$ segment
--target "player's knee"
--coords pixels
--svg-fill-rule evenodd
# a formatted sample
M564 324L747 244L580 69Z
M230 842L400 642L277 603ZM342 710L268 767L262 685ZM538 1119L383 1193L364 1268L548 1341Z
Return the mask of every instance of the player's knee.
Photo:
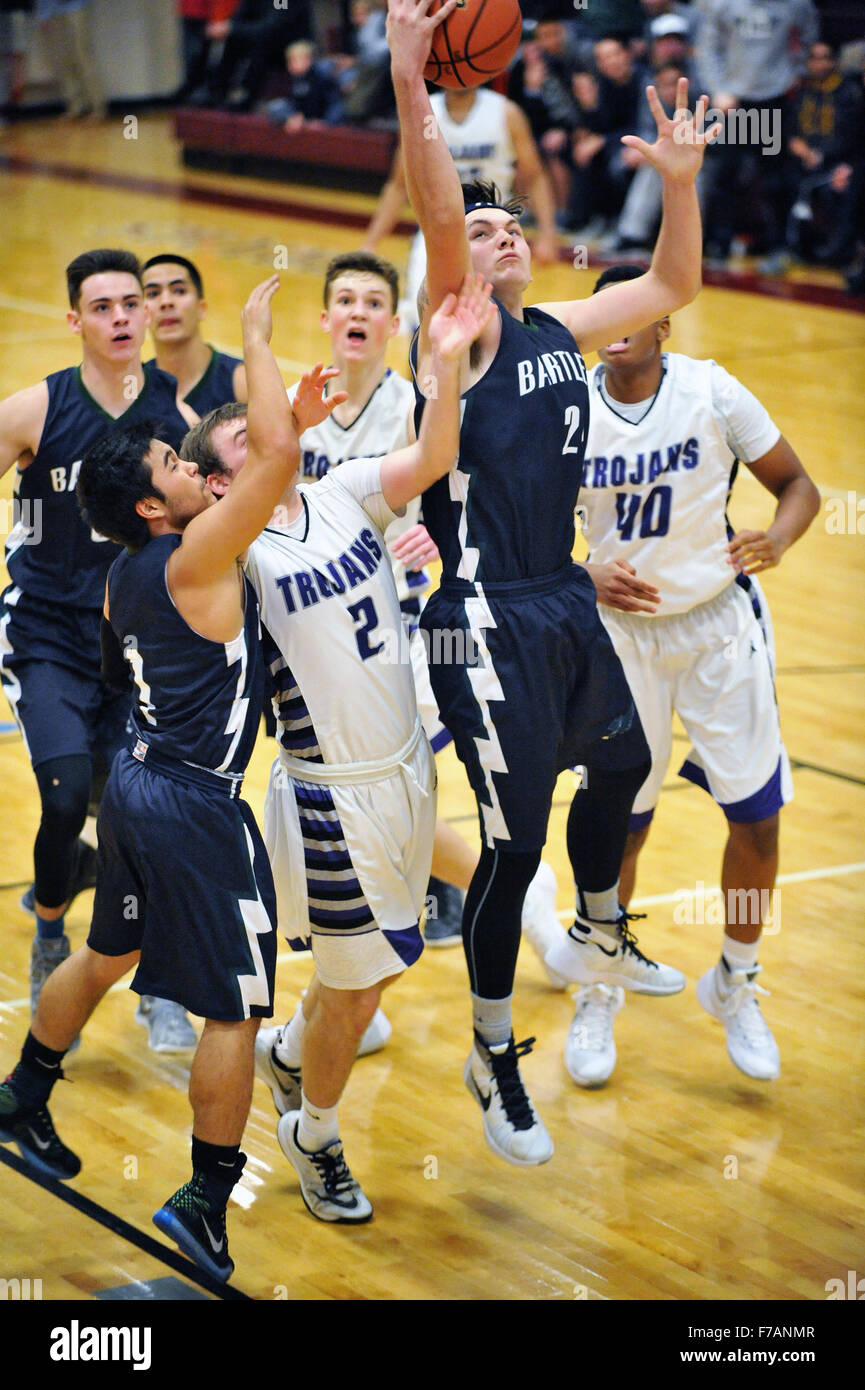
M771 860L777 855L779 838L779 817L777 813L772 817L754 822L728 823L731 843L737 843L751 854L761 859Z
M330 1017L334 1026L349 1027L359 1039L367 1028L378 1006L381 993L381 985L377 984L368 988L355 990L349 989L334 989L322 985L320 989L320 1005L325 1015L325 1023Z
M93 988L106 990L136 966L140 957L140 951L135 951L119 956L108 956L94 950L86 944L80 949L81 964Z
M84 824L88 811L91 779L89 759L76 757L51 760L35 769L41 800L41 827L60 836L77 836Z
M649 834L650 829L650 825L648 824L628 833L624 852L626 857L635 857L641 850L645 844Z

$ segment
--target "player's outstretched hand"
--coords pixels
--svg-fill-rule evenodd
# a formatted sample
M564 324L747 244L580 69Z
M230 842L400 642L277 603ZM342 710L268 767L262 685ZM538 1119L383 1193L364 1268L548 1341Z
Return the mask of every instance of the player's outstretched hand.
M423 524L419 523L407 530L391 543L391 551L410 571L440 560L440 553L434 541Z
M461 0L448 0L430 17L428 13L432 0L388 0L388 10L386 30L391 57L392 72L395 76L414 77L421 75L429 57L434 31L457 7Z
M779 564L783 554L783 548L780 542L769 533L763 531L743 530L734 534L727 547L729 560L734 569L745 574L756 574L775 567Z
M340 404L348 399L348 393L344 390L325 397L323 393L327 382L339 374L338 367L324 368L322 363L318 363L301 377L292 405L298 436L302 435L304 431L320 423Z
M647 86L646 94L657 128L657 140L651 145L635 135L622 136L622 143L639 152L665 177L680 182L691 182L695 180L702 164L706 146L713 141L722 128L718 121L708 130L704 129L708 98L704 95L697 101L696 112L692 115L688 108L688 79L680 78L677 84L676 109L672 117L667 115L654 86Z
M639 579L634 568L627 562L621 560L598 564L585 564L586 568L596 588L599 603L626 612L642 612L654 614L658 609L660 594L656 587Z
M429 339L432 350L444 361L457 360L481 333L489 321L494 307L491 301L492 287L481 274L467 274L464 278L458 295L448 294L429 322Z
M242 312L242 326L245 345L262 342L269 344L273 329L271 300L281 284L278 275L272 275L253 289Z

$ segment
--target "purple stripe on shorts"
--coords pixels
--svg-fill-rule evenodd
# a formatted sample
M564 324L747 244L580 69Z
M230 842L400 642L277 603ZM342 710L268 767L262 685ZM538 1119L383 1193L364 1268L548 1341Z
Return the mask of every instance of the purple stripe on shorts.
M718 803L729 821L735 823L750 823L770 818L778 812L784 803L781 782L781 759L780 756L775 771L765 784L758 791L743 799L732 803ZM679 775L704 789L712 795L704 770L687 759L679 770Z

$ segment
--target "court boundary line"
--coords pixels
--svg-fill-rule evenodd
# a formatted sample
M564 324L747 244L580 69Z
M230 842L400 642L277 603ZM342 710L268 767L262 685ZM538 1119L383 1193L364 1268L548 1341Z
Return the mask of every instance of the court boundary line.
M13 1170L129 1243L175 1270L223 1301L253 1301L249 1295L217 1280L187 1259L75 1189L68 1187L58 1179L36 1173L26 1161L0 1145L0 1160Z

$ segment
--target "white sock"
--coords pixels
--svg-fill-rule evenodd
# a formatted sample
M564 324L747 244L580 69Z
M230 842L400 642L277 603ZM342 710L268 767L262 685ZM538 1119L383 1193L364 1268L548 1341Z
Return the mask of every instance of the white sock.
M338 1137L338 1128L337 1107L325 1108L312 1105L303 1091L302 1093L301 1112L297 1132L297 1138L300 1146L308 1152L318 1152Z
M576 913L578 921L590 928L588 939L592 940L592 934L619 939L618 924L619 910L617 881L610 889L597 893L584 892L577 885L576 896Z
M727 964L731 972L753 970L757 964L759 948L759 939L752 943L746 943L735 940L725 933L722 942L721 956Z
M509 1041L512 1031L512 996L499 1000L488 1000L472 994L473 1025L476 1031L489 1046L493 1047L505 1044Z
M295 1013L291 1020L282 1028L281 1033L275 1045L276 1058L284 1065L295 1069L301 1067L301 1057L302 1039L306 1024L300 1003Z

